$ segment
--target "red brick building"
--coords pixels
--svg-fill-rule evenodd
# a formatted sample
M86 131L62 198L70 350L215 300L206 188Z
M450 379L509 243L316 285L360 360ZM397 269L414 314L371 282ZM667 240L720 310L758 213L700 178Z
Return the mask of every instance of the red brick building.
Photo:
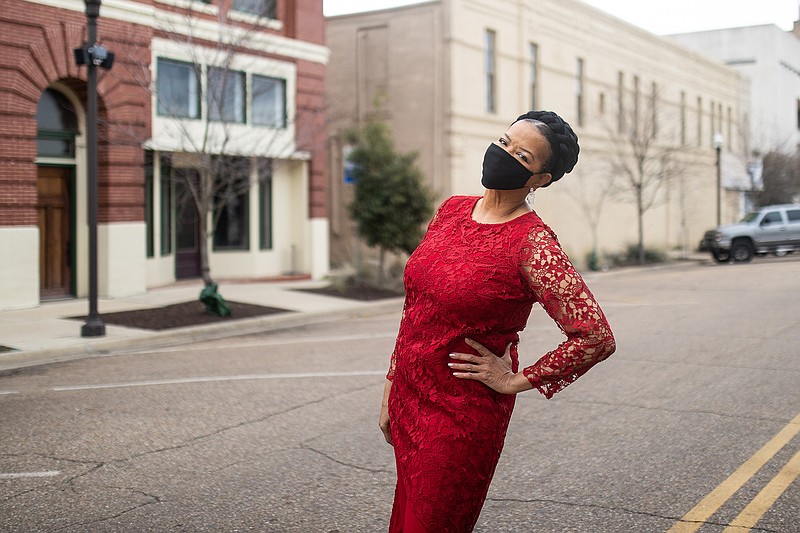
M103 298L142 293L148 288L200 274L201 215L217 230L205 239L212 276L219 278L273 276L292 271L321 276L328 270L328 237L325 132L323 97L327 61L321 0L119 0L100 7L98 42L115 54L113 69L98 71L99 205L99 290ZM75 65L73 50L87 38L83 0L4 0L0 18L0 241L6 253L0 263L0 309L31 307L50 297L84 296L88 289L88 243L86 197L86 68ZM225 199L199 212L196 187L210 166L217 199L225 190Z

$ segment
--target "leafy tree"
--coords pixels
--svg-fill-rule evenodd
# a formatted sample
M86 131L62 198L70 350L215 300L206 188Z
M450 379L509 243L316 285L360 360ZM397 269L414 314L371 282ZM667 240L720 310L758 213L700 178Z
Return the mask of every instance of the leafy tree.
M419 243L423 233L423 225L430 217L433 209L431 196L423 183L422 173L415 164L417 153L396 153L389 127L383 122L372 121L359 129L349 132L347 138L353 148L348 157L355 183L353 200L349 207L352 218L356 223L359 234L369 246L378 247L380 251L378 286L383 286L385 252L412 252Z

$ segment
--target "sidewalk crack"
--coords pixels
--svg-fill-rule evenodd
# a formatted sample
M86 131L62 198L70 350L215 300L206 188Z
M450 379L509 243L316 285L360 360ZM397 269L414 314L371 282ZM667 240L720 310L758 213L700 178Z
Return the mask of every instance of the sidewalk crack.
M119 490L141 495L148 499L148 500L128 508L112 515L85 522L71 524L55 529L54 531L66 530L82 526L90 526L118 518L124 515L150 505L162 503L164 502L160 496L152 494L136 489L111 486L105 486L108 488Z
M393 473L387 469L371 468L354 464L339 460L333 457L322 451L317 449L310 446L302 446L302 448L316 453L333 462L342 466L355 469L369 472L374 473L387 473Z

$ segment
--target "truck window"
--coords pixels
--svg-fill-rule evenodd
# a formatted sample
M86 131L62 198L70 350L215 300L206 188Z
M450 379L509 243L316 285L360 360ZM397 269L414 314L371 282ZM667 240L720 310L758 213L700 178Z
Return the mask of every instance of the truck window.
M790 209L792 210L787 210L787 214L789 222L790 223L800 223L800 209Z
M763 225L767 225L771 224L784 223L780 211L773 211L765 214L765 215L759 224Z

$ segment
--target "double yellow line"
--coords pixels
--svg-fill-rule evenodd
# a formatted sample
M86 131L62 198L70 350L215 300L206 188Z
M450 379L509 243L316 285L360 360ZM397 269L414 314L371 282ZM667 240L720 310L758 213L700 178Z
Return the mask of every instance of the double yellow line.
M692 533L705 524L708 519L788 443L800 432L800 413L765 445L685 515L667 533ZM798 451L780 471L755 497L727 527L722 533L741 533L754 527L764 514L800 474L800 451Z

